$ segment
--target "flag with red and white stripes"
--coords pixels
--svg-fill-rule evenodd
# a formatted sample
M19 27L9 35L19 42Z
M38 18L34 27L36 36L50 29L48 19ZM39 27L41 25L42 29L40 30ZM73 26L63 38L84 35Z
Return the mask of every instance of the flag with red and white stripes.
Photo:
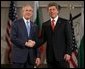
M84 67L84 59L83 61L84 57L83 58L84 54L83 56L84 52L83 54L83 48L82 46L82 51L81 49L82 53L81 57L80 54L81 52L79 51L81 39L82 39L84 32L84 28L83 30L84 26L84 19L83 12L84 14L83 9L83 7L81 11L78 15L74 16L73 18L71 14L70 15L70 21L72 29L73 39L73 49L71 50L73 50L71 58L69 64L70 62L70 67L73 68ZM75 19L79 17L80 15L81 17L79 31L80 29L79 33L80 37L78 44L76 42L74 34L73 21ZM82 57L81 61L79 58L81 58ZM80 62L81 62L81 63L80 64ZM81 66L80 67L80 65L81 65Z
M10 36L11 26L12 22L17 19L17 15L16 11L15 2L14 1L10 1L10 5L9 10L8 19L9 19L7 23L6 34L5 38L8 46L9 48L8 53L8 57L7 57L10 64L10 55L11 51L12 43L10 40Z
M72 44L72 51L71 58L69 62L70 66L70 68L77 68L78 66L78 62L77 58L78 56L78 52L77 45L74 33L73 22L72 14L70 12L70 20L69 21L71 25L72 35L72 41L73 39Z
M77 50L73 52L72 51L70 62L69 60L70 68L78 68L78 62L77 57L78 53Z

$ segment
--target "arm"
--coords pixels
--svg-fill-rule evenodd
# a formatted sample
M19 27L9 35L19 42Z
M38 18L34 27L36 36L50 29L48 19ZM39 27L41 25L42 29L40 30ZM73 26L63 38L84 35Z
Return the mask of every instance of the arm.
M35 44L34 48L38 48L38 47L42 46L42 44L46 41L44 29L44 26L42 26L42 30L39 31L37 26L36 25L36 30L34 39L32 40L35 40L36 44ZM39 32L41 32L40 38L39 36Z
M70 23L67 21L65 27L65 32L66 44L66 53L70 55L72 52L72 32Z
M72 52L72 36L71 25L70 26L69 22L66 22L65 28L65 32L66 44L66 52L64 56L64 59L67 61L69 61L71 56L70 56Z
M46 36L45 29L45 25L43 23L42 28L40 32L42 33L40 33L40 37L38 37L38 46L37 44L38 47L42 46L42 43L43 45L46 41Z
M39 45L38 42L39 44L38 33L38 29L36 25L34 31L35 29L35 31L33 39L33 42L34 40L36 44L35 45L33 48L35 49L35 55L36 59L35 62L36 66L40 65L41 62L40 57L40 51L38 45Z
M12 43L20 48L24 48L25 46L25 42L28 40L22 40L19 38L18 31L18 26L16 25L18 25L16 21L14 22L13 23L11 29L11 34L10 35Z

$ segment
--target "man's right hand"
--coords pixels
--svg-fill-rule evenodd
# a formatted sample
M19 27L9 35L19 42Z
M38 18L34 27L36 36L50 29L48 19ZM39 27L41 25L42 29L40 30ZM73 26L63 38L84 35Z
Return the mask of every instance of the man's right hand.
M24 44L28 47L35 47L33 46L37 43L36 42L32 40L27 40L29 41Z

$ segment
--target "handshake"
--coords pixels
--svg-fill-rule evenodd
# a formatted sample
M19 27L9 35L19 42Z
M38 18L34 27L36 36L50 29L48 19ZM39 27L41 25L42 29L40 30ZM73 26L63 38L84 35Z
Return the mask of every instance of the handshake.
M34 47L34 44L35 46L36 42L32 40L27 40L29 41L25 42L25 45L28 47L32 47L30 48Z

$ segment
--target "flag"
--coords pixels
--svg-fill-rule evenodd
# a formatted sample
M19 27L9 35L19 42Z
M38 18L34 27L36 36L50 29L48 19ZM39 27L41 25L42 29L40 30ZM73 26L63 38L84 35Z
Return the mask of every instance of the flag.
M37 24L38 28L38 35L40 39L41 37L41 32L43 20L42 13L42 11L39 5L39 1L34 1L34 12L33 21ZM39 47L40 54L41 58L41 62L44 63L45 63L45 47L43 45Z
M8 55L8 57L7 57L10 64L10 55L11 51L12 43L10 40L10 35L11 25L13 21L17 19L17 16L16 9L14 1L10 1L10 5L9 10L8 19L9 19L7 23L6 34L5 39L9 48Z
M34 18L33 19L36 24L37 24L38 28L38 35L41 39L41 28L43 20L42 17L42 13L40 12L42 12L39 6L39 1L34 1ZM40 52L43 52L44 49L43 46L40 46Z
M43 21L42 12L39 6L39 1L34 1L34 14L33 19L36 24L37 24L39 31L41 31L42 23Z
M69 62L70 66L70 68L77 68L78 66L77 56L78 54L76 41L74 33L73 22L72 18L72 14L70 12L70 20L69 21L71 25L72 35L72 41L73 39L72 44L72 51L71 58Z
M78 53L79 54L78 59L78 67L80 68L84 68L84 9L82 7L81 12L81 16L80 29L80 43Z
M78 67L80 68L84 68L84 36L83 36L80 43L79 51L78 54L79 52L78 63Z

